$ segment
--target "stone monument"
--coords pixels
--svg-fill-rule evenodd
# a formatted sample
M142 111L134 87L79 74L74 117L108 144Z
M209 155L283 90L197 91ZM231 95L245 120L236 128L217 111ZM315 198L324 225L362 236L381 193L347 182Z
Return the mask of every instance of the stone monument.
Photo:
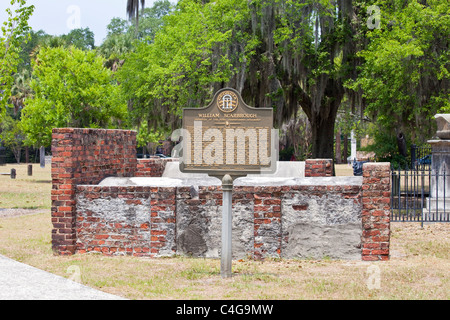
M450 114L436 114L435 117L437 125L436 139L430 140L427 142L431 145L432 151L431 176L430 183L430 191L423 217L423 221L434 220L450 211L450 150Z

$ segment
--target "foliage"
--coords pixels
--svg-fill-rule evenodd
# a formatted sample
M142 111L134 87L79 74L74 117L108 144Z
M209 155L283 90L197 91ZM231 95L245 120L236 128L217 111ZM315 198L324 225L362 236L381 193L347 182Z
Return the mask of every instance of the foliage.
M432 137L435 130L432 118L437 112L450 112L450 75L449 70L450 52L448 48L450 36L450 4L446 1L429 0L425 1L410 0L406 1L389 0L391 1L380 0L375 2L381 9L381 26L367 32L367 36L369 41L367 47L357 54L364 59L357 80L346 83L351 89L363 91L363 96L367 104L366 114L377 123L378 130L383 132L379 134L377 138L386 137L381 140L376 139L377 143L385 144L384 149L396 135L401 132L408 135L413 143L419 143ZM395 151L391 148L390 153Z
M151 43L141 42L127 58L118 76L132 105L132 119L138 119L141 114L147 115L148 123L157 128L162 125L167 128L179 126L182 107L205 107L215 91L226 86L234 87L240 92L247 103L255 107L273 107L275 112L275 125L281 127L284 122L288 122L302 108L311 124L314 139L311 148L313 157L327 156L332 158L334 121L342 98L346 90L342 82L349 77L347 71L354 63L354 44L351 37L354 32L350 18L353 13L353 7L321 1L312 0L301 3L286 0L268 1L220 0L212 2L205 1L183 0L178 2L174 12L165 17L163 25Z
M26 145L43 146L49 146L51 141L51 128L56 127L100 127L105 128L123 126L126 119L126 103L120 94L120 86L113 80L111 71L103 66L104 60L92 51L83 51L74 47L66 48L61 47L53 48L43 47L33 62L33 78L31 82L31 88L34 92L34 96L25 100L25 105L21 121L24 132L27 134Z
M49 42L49 39L54 37L49 35L42 30L36 31L30 29L29 33L29 40L21 43L20 56L20 63L18 66L18 73L20 73L24 70L31 74L32 70L31 64L31 60L37 53L36 48L45 43Z
M90 50L94 49L95 45L94 33L88 28L79 28L77 29L73 29L67 34L61 36L61 39L66 42L66 46L73 46L79 49L86 50Z
M138 41L153 42L156 33L160 28L163 22L162 17L170 13L172 6L168 0L161 0L155 2L151 8L145 8L140 11L140 22L137 27L134 19L131 23L125 19L117 18L113 18L107 27L108 33L106 38L97 50L99 54L100 54L106 58L106 66L114 71L117 70L124 61L126 54L134 50L134 43L137 36Z
M147 149L150 153L154 153L156 146L160 144L160 141L165 139L165 137L164 132L158 131L148 127L148 124L144 121L140 123L138 127L139 129L137 133L136 141L137 143L137 147L146 147Z
M0 123L0 138L4 146L10 149L13 153L17 163L20 163L21 154L23 143L23 141L25 138L23 131L21 129L20 122L8 113L6 113Z
M1 29L2 33L0 36L0 119L5 113L5 108L8 104L12 86L14 81L14 75L20 62L20 58L21 44L28 40L28 36L27 32L31 29L28 25L28 20L34 10L34 6L26 6L26 2L23 0L12 0L9 4L18 7L14 10L14 14L10 7L6 9L8 16L8 20L4 22Z
M374 143L369 145L364 148L361 148L362 151L374 152L376 156L376 161L383 162L390 162L394 168L406 168L410 162L408 157L405 157L400 154L398 145L397 136L391 133L384 130L380 130L379 126L375 124L371 124L367 131L368 135L373 138ZM406 136L406 149L410 151L411 145L411 140L409 136Z
M11 95L10 100L14 107L14 114L18 114L24 103L24 100L29 97L32 97L32 91L30 87L30 74L27 69L23 69L14 75L14 81L13 85L11 89Z
M361 8L360 1L336 1L338 2L312 0L299 2L283 0L272 1L252 1L254 18L260 26L263 46L261 53L266 57L267 63L262 60L262 72L269 73L269 76L262 77L259 86L271 100L267 102L272 105L276 111L276 119L278 123L286 122L295 115L300 107L305 112L311 125L312 134L311 157L333 158L333 141L335 121L345 95L352 110L359 104L358 93L347 89L343 86L344 81L353 77L352 71L359 62L355 54L361 45L358 36L363 18L358 14Z
M28 144L48 144L50 126L122 126L128 113L129 124L138 129L139 144L144 145L156 141L180 125L183 107L205 107L216 90L227 86L236 88L242 95L247 104L257 107L273 107L276 127L287 129L286 134L297 156L333 157L333 137L337 131L347 135L351 130L361 135L367 126L363 120L372 119L371 128L379 158L395 161L397 150L396 135L402 131L409 143L419 143L431 137L435 130L432 116L439 112L450 112L449 73L450 6L447 1L429 0L372 0L336 1L312 0L301 1L283 0L218 0L214 1L180 0L174 8L167 0L156 1L152 8L143 8L144 0L128 1L129 21L114 17L108 28L108 35L103 44L94 50L93 34L87 29L72 30L69 34L57 37L47 35L41 31L31 32L27 43L27 20L32 11L23 0L14 0L22 8L4 26L0 49L0 81L5 98L0 102L2 111L7 102L12 102L18 111L27 98L23 123L29 136ZM370 4L381 8L381 25L370 26ZM30 72L34 66L31 85L26 70ZM299 140L304 136L309 138L301 145ZM297 116L300 112L304 115L300 123Z
M182 108L187 107L200 107L205 105L212 95L214 84L225 82L232 76L232 70L230 60L225 54L227 47L223 44L228 44L233 36L231 29L243 19L247 10L245 3L239 0L218 1L213 3L202 4L191 0L178 1L177 9L171 14L164 17L162 26L152 42L142 41L136 44L135 50L127 55L125 63L118 73L118 79L123 86L124 94L131 102L130 115L134 123L139 123L143 120L147 122L148 127L161 131L166 131L178 127Z

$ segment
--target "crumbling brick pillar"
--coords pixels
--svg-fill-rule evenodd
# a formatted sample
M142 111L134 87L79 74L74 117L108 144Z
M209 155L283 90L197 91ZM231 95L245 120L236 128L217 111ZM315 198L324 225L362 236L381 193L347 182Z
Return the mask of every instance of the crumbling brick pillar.
M362 216L362 224L363 228L362 235L362 260L368 261L385 260L389 260L390 228L390 194L391 190L390 183L390 163L364 163L363 168L362 203L363 203Z
M51 170L52 180L51 198L52 202L52 246L54 253L63 255L76 253L76 203L75 198L77 185L86 184L97 184L107 176L119 176L124 177L133 176L136 171L136 132L127 130L86 129L73 128L55 128L52 132L52 166Z

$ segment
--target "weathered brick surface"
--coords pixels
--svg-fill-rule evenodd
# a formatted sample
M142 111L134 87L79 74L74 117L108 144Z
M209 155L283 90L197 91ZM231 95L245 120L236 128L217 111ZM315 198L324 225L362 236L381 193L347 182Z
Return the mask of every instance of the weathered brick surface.
M175 241L176 235L176 187L151 187L150 204L150 233L151 237L150 242L150 250L151 256L169 256L176 253Z
M157 157L159 158L137 159L137 166L135 176L138 177L161 177L164 171L165 167L167 163L173 160L172 158L161 158Z
M122 255L149 256L151 248L151 220L149 214L151 187L132 187L89 186L81 185L77 187L76 205L77 215L76 227L77 235L77 249L78 253L93 252L102 253L106 255Z
M389 260L390 230L390 163L365 163L363 166L363 193L362 224L363 228L362 245L362 259L367 261L382 260Z
M263 187L259 186L252 189L254 190L248 190L249 194L253 194L254 210L254 259L261 259L267 257L279 257L281 253L281 237L282 233L281 222L281 210L282 186L277 186Z
M107 254L125 254L155 257L182 254L203 257L218 257L221 246L221 237L222 191L220 186L180 187L121 187L77 186L77 243L79 252L95 251ZM360 221L361 193L361 185L333 186L292 186L235 186L233 192L233 258L251 257L255 259L263 259L269 257L283 257L292 258L290 249L296 243L291 240L290 227L323 216L323 227L333 228L334 224L356 223L352 219ZM312 199L312 208L308 199Z
M319 177L332 176L333 168L333 161L330 159L307 159L305 162L305 177Z
M136 169L136 132L124 130L89 129L67 128L57 128L52 131L52 190L51 194L52 204L52 221L53 225L52 236L52 246L55 253L62 254L73 254L76 249L76 215L75 202L76 186L80 184L97 184L104 178L108 176L134 176Z
M126 255L156 257L175 254L175 188L169 188L142 186L115 187L107 186L91 186L79 185L77 189L77 195L76 199L77 205L77 249L78 253L93 252L100 252L106 255Z
M108 176L161 176L168 159L136 159L136 133L132 131L63 128L53 130L52 157L52 246L55 253L62 254L97 252L107 255L129 255L155 257L182 254L214 257L220 255L222 190L220 186L178 187L150 187L138 186L116 187L95 185ZM321 236L315 231L309 237L329 237L328 243L354 233L354 229L341 229L359 225L360 239L355 247L354 238L341 244L350 248L353 256L357 247L363 260L387 260L389 256L390 226L390 165L385 163L364 163L362 182L346 184L332 183L327 186L327 179L315 180L315 176L329 177L332 173L332 161L325 159L306 160L305 172L307 184L298 184L257 186L237 185L233 189L233 258L238 253L258 259L269 257L288 257L306 254L294 247L304 243L302 232L323 229Z

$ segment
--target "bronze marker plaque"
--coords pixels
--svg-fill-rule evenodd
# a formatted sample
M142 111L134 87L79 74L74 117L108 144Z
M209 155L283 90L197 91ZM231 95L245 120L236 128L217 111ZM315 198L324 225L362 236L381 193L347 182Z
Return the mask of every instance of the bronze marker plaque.
M254 108L246 105L237 91L230 88L218 90L209 106L202 108L184 108L183 113L183 143L182 147L183 153L180 159L180 168L181 172L206 173L212 176L222 176L226 174L237 176L244 176L248 174L266 173L275 172L277 156L275 144L279 141L275 141L273 134L273 108Z

